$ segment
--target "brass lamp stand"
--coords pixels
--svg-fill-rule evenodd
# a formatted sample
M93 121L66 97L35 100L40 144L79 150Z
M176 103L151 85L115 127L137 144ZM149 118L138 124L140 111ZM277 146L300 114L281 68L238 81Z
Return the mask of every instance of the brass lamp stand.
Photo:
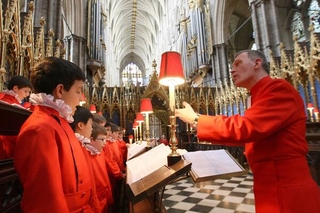
M162 54L161 60L161 64L159 78L159 83L165 86L169 86L169 94L170 116L169 118L170 122L170 138L169 142L171 147L171 153L167 156L167 160L168 166L170 166L176 163L181 160L181 155L177 151L178 147L177 146L178 142L176 136L176 130L177 124L176 126L175 107L175 86L183 84L185 82L180 53L172 51L170 51Z

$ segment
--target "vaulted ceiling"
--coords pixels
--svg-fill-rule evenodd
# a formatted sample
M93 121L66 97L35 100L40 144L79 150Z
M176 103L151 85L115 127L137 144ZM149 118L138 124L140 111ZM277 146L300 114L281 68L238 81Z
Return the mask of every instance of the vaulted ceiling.
M142 71L145 69L146 63L150 63L154 58L157 36L158 35L161 23L161 19L164 13L164 0L110 0L108 6L109 10L111 35L111 40L113 44L113 53L118 61L120 70L122 70L128 63L132 62L138 65Z

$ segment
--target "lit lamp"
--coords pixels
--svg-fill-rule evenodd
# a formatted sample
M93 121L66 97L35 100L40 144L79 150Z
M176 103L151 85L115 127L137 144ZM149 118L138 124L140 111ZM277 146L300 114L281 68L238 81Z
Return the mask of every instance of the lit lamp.
M81 98L79 104L81 106L82 106L86 103L86 99L84 93L81 94Z
M317 122L319 122L319 112L318 108L314 108L314 113L316 121Z
M140 144L142 141L142 123L144 122L144 118L142 113L136 113L136 120L139 124L140 136Z
M93 104L91 104L89 108L89 111L92 113L96 113L96 106Z
M314 121L313 117L313 113L314 107L312 103L308 103L307 107L310 117L310 121L313 122Z
M132 144L133 139L133 135L129 135L129 143Z
M139 124L136 120L135 118L133 125L134 134L135 142L137 142L136 138L137 139L138 139L138 130Z
M150 137L149 120L149 114L154 112L153 111L151 100L150 98L143 98L145 99L141 99L140 112L143 114L145 114L146 128L146 137L147 145L147 149L150 149Z
M170 113L170 125L169 125L171 129L170 134L170 139L169 144L170 142L172 152L167 157L168 162L168 166L172 165L176 163L182 159L179 153L177 153L177 140L175 132L176 132L176 128L175 105L175 86L183 84L185 81L183 70L182 66L180 53L171 51L162 54L159 78L159 84L169 87L169 103L171 112Z

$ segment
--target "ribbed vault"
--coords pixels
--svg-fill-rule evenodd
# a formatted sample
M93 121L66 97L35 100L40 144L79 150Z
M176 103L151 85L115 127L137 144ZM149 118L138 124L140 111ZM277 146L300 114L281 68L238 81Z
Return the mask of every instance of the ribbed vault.
M164 0L152 0L154 1L146 0L110 0L109 2L110 28L111 30L110 34L113 45L112 51L115 57L121 72L126 65L130 62L137 64L144 73L146 67L154 58L154 54L156 47L156 42L161 22L160 18L163 16L164 6Z

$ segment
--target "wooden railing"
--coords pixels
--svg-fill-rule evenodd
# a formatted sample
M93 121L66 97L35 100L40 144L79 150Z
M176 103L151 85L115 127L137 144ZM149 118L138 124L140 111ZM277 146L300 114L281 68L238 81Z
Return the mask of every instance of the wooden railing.
M0 161L0 212L5 213L20 213L20 203L22 196L22 187L18 175L14 169L14 159L4 159ZM19 132L21 126L31 113L31 112L22 108L5 103L0 101L0 113L1 117L0 128L0 135L17 135Z

